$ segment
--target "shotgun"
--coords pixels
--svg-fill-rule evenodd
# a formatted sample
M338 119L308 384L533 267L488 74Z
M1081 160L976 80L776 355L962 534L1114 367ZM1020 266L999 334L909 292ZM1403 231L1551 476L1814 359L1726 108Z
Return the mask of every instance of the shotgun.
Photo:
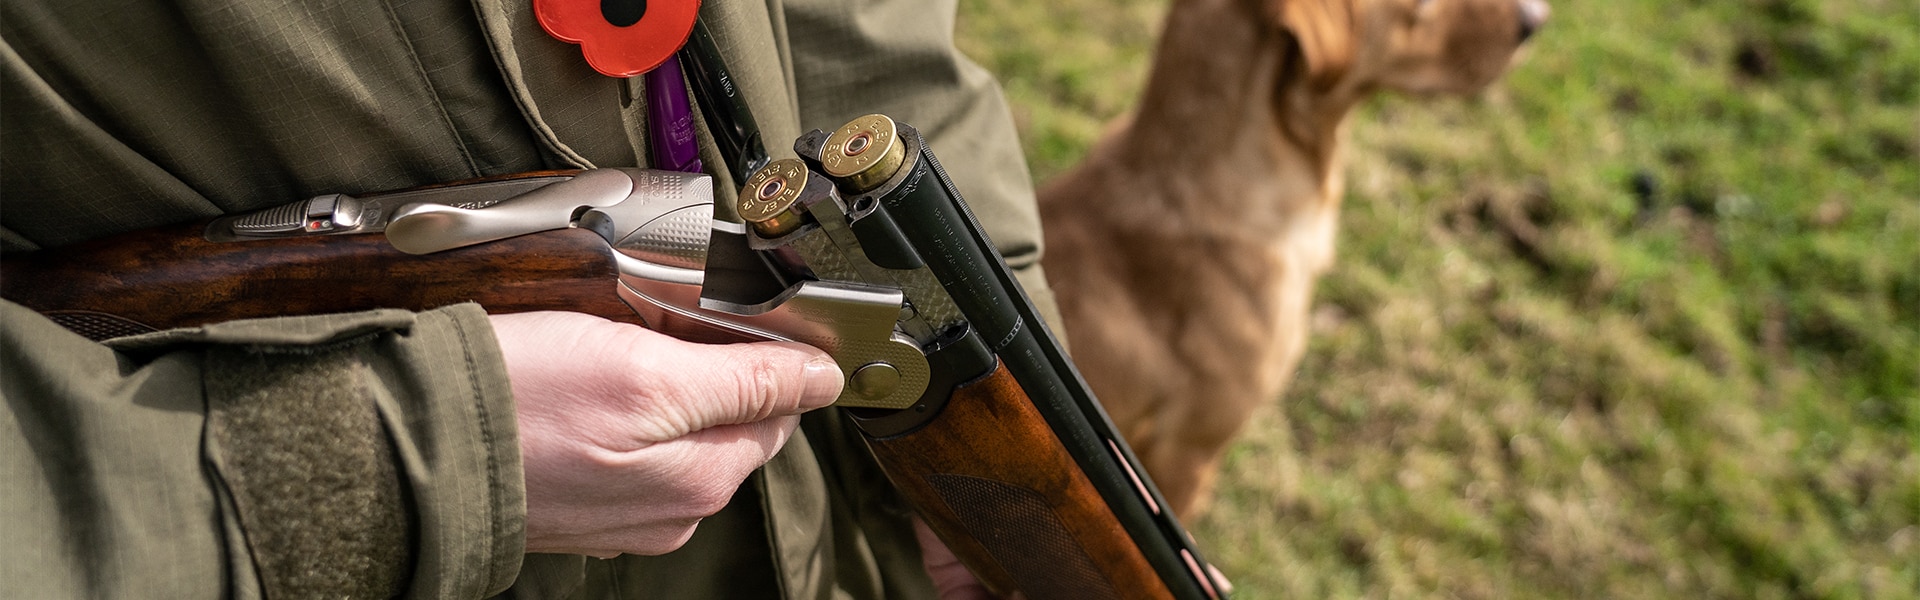
M147 230L49 252L9 255L0 264L0 294L95 340L232 319L396 307L420 310L474 300L493 313L565 309L637 324L693 342L788 340L817 346L835 358L848 380L838 401L887 475L933 530L992 591L1034 598L1220 598L1223 589L1072 365L916 130L882 115L866 115L830 133L814 129L794 142L799 159L774 160L745 177L736 206L744 224L714 219L712 179L706 175L639 169L542 172L358 197L334 194L196 225Z

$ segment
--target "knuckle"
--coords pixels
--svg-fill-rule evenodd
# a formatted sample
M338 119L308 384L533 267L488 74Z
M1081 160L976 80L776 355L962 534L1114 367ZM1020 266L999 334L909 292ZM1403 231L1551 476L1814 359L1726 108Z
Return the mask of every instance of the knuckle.
M751 408L750 421L764 420L777 412L783 402L788 402L795 395L793 377L781 362L763 354L757 353L752 360L743 361L743 369L740 379L739 399Z
M640 355L628 355L636 358L629 358L630 368L618 369L614 376L613 384L619 387L622 394L639 400L653 400L662 393L661 384L668 379L659 377L644 359L637 358Z

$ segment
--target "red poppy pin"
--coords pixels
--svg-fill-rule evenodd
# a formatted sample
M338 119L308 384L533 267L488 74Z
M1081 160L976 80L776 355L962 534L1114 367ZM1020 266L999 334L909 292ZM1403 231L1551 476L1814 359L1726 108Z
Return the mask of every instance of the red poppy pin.
M545 31L557 39L580 46L588 64L598 72L613 77L628 77L644 73L658 66L686 42L698 13L699 0L532 0L536 16Z

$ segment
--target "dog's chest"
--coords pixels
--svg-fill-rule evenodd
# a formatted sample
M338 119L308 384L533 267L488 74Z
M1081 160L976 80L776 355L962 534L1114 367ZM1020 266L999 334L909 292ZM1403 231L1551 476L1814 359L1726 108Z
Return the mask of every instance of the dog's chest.
M1203 370L1255 374L1251 381L1273 381L1304 342L1314 281L1332 261L1334 233L1332 219L1316 216L1312 220L1296 222L1266 240L1243 236L1202 236L1175 243L1182 250L1152 259L1159 267L1146 270L1132 282L1135 297L1150 299L1143 313L1158 316L1164 333L1187 364L1210 365ZM1248 381L1244 375L1229 380Z

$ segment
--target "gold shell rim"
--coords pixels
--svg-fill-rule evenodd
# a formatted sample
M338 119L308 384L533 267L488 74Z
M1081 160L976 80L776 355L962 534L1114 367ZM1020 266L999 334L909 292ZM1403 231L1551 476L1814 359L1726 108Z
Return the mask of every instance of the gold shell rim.
M899 141L896 123L888 116L876 113L861 116L846 123L829 136L821 152L821 162L826 174L839 180L846 186L859 192L876 187L895 174L904 162L904 145Z
M763 236L776 237L798 229L804 219L795 205L808 181L809 174L805 164L798 160L791 158L775 160L749 176L739 192L737 206L739 216Z

